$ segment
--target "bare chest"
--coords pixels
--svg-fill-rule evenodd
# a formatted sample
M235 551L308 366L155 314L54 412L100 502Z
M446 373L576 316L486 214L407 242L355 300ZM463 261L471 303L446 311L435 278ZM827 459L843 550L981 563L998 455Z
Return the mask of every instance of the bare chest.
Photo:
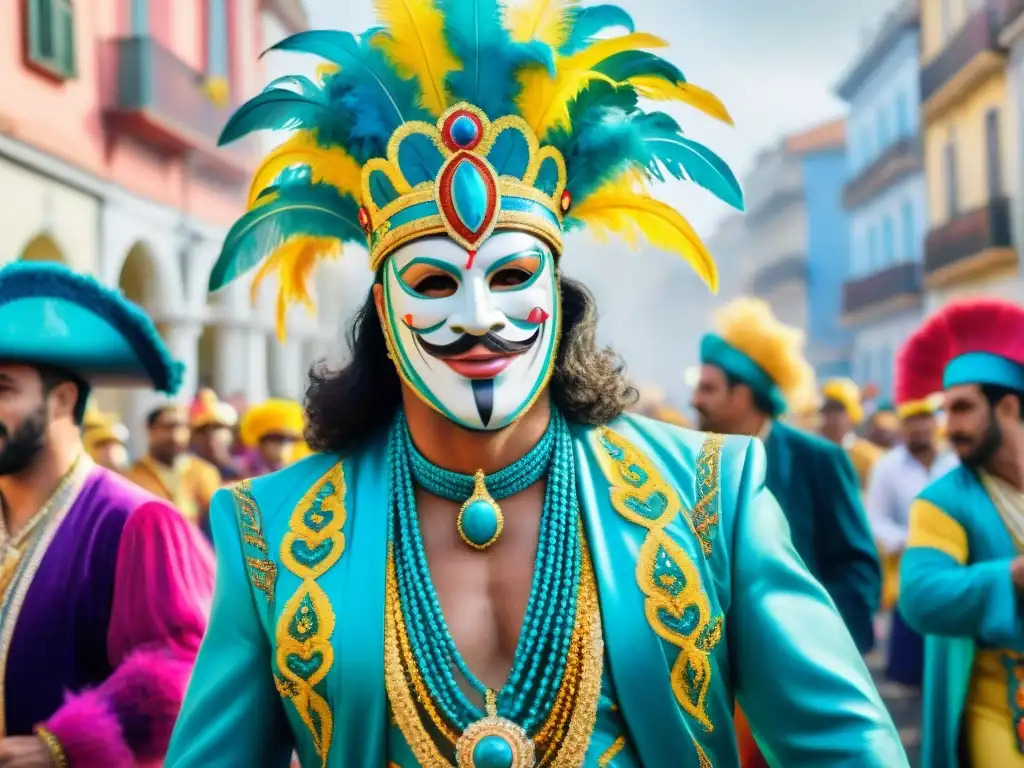
M538 486L501 502L505 525L499 540L485 551L474 550L462 541L455 526L460 505L423 494L417 500L417 510L431 575L441 608L456 646L469 668L485 685L496 690L503 686L511 668L532 585L543 499L543 488Z

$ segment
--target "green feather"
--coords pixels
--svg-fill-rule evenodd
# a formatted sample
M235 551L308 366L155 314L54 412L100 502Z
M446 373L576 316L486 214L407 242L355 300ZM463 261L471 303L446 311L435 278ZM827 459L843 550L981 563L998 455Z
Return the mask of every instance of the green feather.
M365 244L365 233L358 223L358 203L350 196L341 194L336 188L328 184L296 184L279 187L276 191L265 191L261 198L267 200L244 214L231 229L226 237L219 257L211 272L208 290L215 292L252 270L290 238L298 236L334 237L343 242L357 242Z
M707 147L682 135L676 126L676 130L654 130L640 139L643 147L648 170L658 177L659 165L675 178L688 180L706 189L727 204L739 210L743 210L744 202L741 186L726 162ZM643 116L647 118L656 117L658 113Z
M618 6L610 5L598 5L584 8L576 8L571 11L571 32L566 42L559 51L560 55L570 55L586 47L594 38L607 29L618 27L624 28L630 33L635 31L634 21L628 12Z
M620 52L606 59L595 66L594 70L607 76L617 82L624 82L632 77L645 76L657 77L674 84L686 83L686 80L681 70L668 61L650 52L637 50Z
M314 99L290 89L275 88L262 92L245 103L232 114L220 135L219 144L225 145L258 130L292 130L302 128L314 128L337 121L342 116L321 98Z

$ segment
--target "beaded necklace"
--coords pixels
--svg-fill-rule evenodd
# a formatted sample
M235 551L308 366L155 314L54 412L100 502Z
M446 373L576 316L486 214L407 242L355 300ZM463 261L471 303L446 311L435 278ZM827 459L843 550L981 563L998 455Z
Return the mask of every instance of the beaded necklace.
M571 437L564 416L554 409L548 434L551 442L548 476L533 582L511 673L501 691L491 692L469 669L456 648L443 615L431 578L416 513L412 440L403 415L398 416L389 439L390 485L394 510L391 530L396 589L399 598L401 618L417 674L431 703L455 731L465 736L473 726L506 724L505 734L515 740L538 731L554 708L565 673L576 621L582 554ZM468 699L454 677L456 669L486 702L484 711ZM527 477L530 473L507 473L505 477ZM444 478L442 469L431 475Z
M480 550L485 550L497 541L503 529L504 520L498 501L517 494L541 480L548 470L552 459L558 420L553 416L540 441L525 455L509 466L489 476L479 469L474 475L465 475L439 467L428 460L408 440L410 464L415 483L432 494L456 502L463 502L457 521L458 534L467 545Z

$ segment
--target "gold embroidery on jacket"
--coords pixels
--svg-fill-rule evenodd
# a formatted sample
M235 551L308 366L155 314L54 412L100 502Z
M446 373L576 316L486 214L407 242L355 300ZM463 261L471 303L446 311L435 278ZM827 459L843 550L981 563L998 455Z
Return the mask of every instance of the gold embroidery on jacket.
M721 435L708 434L705 439L698 454L696 471L697 498L692 515L694 529L699 539L705 556L711 556L714 539L717 535L719 520L718 504L720 487L720 478L719 473L721 456L724 440Z
M647 530L638 559L636 574L638 585L645 597L645 614L652 629L664 640L678 648L680 652L670 672L673 691L680 706L710 733L714 728L706 710L712 672L710 654L722 637L723 621L721 615L712 615L710 600L704 590L699 570L691 557L665 530L681 513L696 536L692 520L683 507L677 493L664 479L652 463L622 436L606 428L600 428L596 435L602 449L602 466L611 485L610 494L613 507L624 519Z
M336 619L330 600L318 581L342 556L346 544L343 530L346 520L344 471L339 461L308 490L291 514L288 531L283 538L280 549L280 559L283 566L303 580L285 605L279 618L276 633L277 647L275 657L278 672L277 687L279 694L294 705L299 716L308 729L322 766L326 768L333 732L333 715L328 703L319 687L333 665L334 651L331 641Z
M257 555L246 553L245 558L248 576L252 585L258 590L264 593L269 602L273 603L277 572L276 564L268 557L269 551L264 532L261 512L253 495L250 480L244 480L230 489L235 502L236 512L241 537L244 544L256 551Z

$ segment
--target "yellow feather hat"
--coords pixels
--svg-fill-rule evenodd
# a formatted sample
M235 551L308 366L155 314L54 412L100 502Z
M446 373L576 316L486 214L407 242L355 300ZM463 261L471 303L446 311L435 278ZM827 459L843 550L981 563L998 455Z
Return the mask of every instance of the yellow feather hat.
M855 382L848 378L835 378L826 381L822 387L822 398L840 403L845 409L851 420L856 425L862 424L864 417L864 413L861 390Z
M943 396L940 392L936 394L926 398L902 402L897 405L896 412L899 419L903 420L921 415L937 415L943 409Z
M254 447L263 439L269 436L281 436L301 441L304 427L304 412L301 404L292 400L273 398L261 403L250 407L243 416L240 423L239 435L244 445Z
M238 415L234 408L229 404L220 400L214 391L204 387L198 392L190 410L190 428L196 430L211 426L234 427L238 420Z
M771 404L774 417L783 414L791 404L813 391L814 371L804 357L804 333L798 329L787 326L777 319L768 303L758 298L742 297L734 300L714 314L713 321L714 332L705 335L701 343L701 363L716 366L749 386Z
M128 443L129 436L128 430L115 414L101 412L90 399L85 413L81 429L84 448L89 455L95 457L97 447L105 443L114 442L124 445Z
M373 271L399 247L422 237L447 236L473 254L495 231L514 230L536 235L560 257L566 231L585 228L635 244L641 239L686 259L713 291L719 282L715 263L695 231L678 211L651 195L654 185L670 178L697 183L730 206L743 209L743 194L725 160L687 136L669 113L645 109L649 100L681 103L730 124L729 112L713 94L687 81L681 70L654 52L668 46L660 37L638 30L627 10L608 4L587 5L576 0L373 0L379 25L360 35L322 30L299 32L271 49L319 56L315 80L304 76L281 77L236 111L222 131L223 144L257 131L288 129L294 134L266 158L252 180L246 213L229 232L209 282L213 292L255 268L254 292L271 272L280 277L276 319L281 337L290 303L312 304L307 283L319 259L337 256L345 243L367 247Z

